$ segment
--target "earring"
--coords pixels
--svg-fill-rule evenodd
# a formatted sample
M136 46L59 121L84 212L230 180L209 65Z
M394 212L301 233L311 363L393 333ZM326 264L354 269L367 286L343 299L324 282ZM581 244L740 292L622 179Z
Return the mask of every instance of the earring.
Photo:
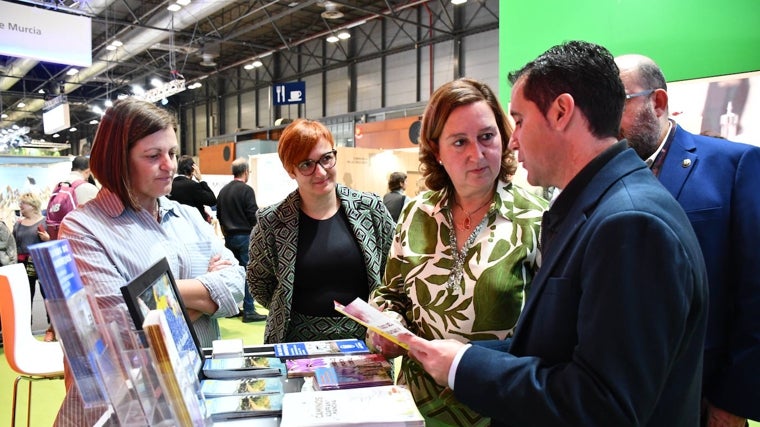
M441 165L443 165L443 162L440 160L438 160L438 163Z

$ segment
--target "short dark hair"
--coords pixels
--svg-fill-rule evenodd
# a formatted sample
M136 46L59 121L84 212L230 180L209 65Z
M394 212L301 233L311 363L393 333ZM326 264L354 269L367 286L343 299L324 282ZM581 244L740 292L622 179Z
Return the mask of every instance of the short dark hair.
M71 170L74 171L84 171L88 169L89 167L89 160L87 157L83 156L76 156L72 161L72 166Z
M192 175L193 169L195 163L193 157L188 155L182 155L178 161L177 173L185 176Z
M248 161L245 157L239 157L232 162L232 173L235 178L242 177L244 173L245 173L249 170Z
M584 41L572 41L554 46L520 69L509 74L509 81L514 85L519 79L524 78L524 97L534 103L545 116L551 104L559 95L566 93L572 96L576 105L586 117L590 132L598 138L615 137L619 136L619 130L625 99L625 88L619 76L619 70L610 52L604 47Z
M390 174L388 182L388 186L390 191L395 191L401 189L403 183L406 181L407 177L406 173L402 172L394 172Z

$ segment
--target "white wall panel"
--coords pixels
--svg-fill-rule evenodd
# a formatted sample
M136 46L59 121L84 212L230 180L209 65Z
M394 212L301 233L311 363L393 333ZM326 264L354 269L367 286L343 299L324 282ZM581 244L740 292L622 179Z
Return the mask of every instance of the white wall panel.
M233 133L240 127L237 120L238 110L238 99L237 95L232 95L224 98L224 107L225 115L223 119L224 127L220 131L220 133L225 134Z
M381 91L382 84L381 61L379 58L357 64L357 94L356 107L357 111L377 109L382 108Z
M306 84L305 118L316 119L323 117L322 106L323 93L322 88L322 74L318 73L305 77L304 81Z
M327 80L325 98L327 100L326 111L326 116L338 115L347 113L348 80L347 75L347 68L343 67L335 70L328 70L326 80Z
M240 127L247 129L256 129L255 98L255 91L248 91L241 94L241 103L240 107L241 115L241 122Z
M489 85L494 92L498 95L499 84L498 55L493 54L498 50L498 30L491 31L477 34L467 37L463 41L463 45L462 50L465 57L465 76L475 78L484 82Z
M416 97L417 76L416 73L416 61L410 59L417 54L412 51L408 51L388 56L386 60L386 72L388 77L388 81L386 89L386 106L399 105L417 102Z
M195 107L195 124L196 140L200 146L206 146L206 138L209 136L207 130L206 104L202 104Z
M259 106L257 122L258 126L267 127L273 126L273 122L278 117L273 117L271 93L271 86L258 90L257 97L259 102Z

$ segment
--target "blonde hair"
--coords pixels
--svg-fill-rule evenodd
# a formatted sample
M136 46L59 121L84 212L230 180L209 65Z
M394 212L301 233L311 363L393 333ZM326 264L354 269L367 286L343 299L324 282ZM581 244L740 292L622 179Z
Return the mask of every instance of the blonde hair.
M35 193L31 192L27 192L20 195L19 199L19 203L23 202L24 203L32 206L36 213L41 213L41 201L39 197Z

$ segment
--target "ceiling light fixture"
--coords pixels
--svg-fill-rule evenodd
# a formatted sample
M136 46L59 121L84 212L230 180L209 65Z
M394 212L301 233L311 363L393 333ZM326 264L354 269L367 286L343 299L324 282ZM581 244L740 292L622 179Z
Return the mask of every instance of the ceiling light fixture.
M19 102L17 105L18 108L22 108L26 107L26 104L22 101L23 102Z
M244 65L243 69L244 68L246 70L252 70L254 67L255 66L251 63Z
M454 5L459 5L463 4L467 2L467 0L451 0L451 3Z
M339 38L334 35L329 35L331 36L327 37L326 41L330 43L335 43L339 41Z
M175 3L168 5L167 9L172 12L177 12L177 11L181 10L182 6L176 3Z
M338 33L338 38L342 40L346 40L350 38L351 36L351 34L350 33L346 31L341 31L343 32Z
M75 75L79 73L79 69L75 68L70 68L66 73L67 75L71 76Z
M72 127L68 130L71 132L76 132L77 130L77 128L76 127Z
M177 0L176 3L181 6L186 6L190 4L191 2L191 0Z

